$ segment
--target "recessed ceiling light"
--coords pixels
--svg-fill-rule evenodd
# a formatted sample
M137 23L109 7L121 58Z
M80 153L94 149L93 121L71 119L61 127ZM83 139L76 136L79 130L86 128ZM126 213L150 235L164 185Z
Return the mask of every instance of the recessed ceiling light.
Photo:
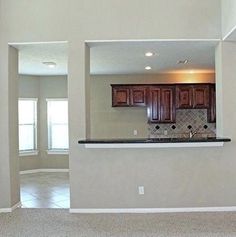
M180 60L176 63L179 64L185 64L189 63L189 60L185 59L186 60Z
M150 70L153 69L149 66L146 66L145 69L146 70Z
M151 52L150 52L146 52L145 55L147 57L151 57L155 54Z
M44 62L42 63L50 68L55 68L56 67L56 63L54 62Z

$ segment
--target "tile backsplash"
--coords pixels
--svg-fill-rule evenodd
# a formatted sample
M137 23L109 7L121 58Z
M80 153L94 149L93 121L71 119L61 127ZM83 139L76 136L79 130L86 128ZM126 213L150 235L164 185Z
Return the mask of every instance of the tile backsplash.
M189 134L192 129L193 133L195 131L197 132L194 137L215 137L216 135L216 124L214 123L208 123L207 120L207 110L205 109L184 109L182 110L177 110L176 113L176 123L174 124L149 124L148 131L149 129L149 137L152 138L162 138L169 137L167 138L184 137L189 137ZM193 127L190 130L189 126Z

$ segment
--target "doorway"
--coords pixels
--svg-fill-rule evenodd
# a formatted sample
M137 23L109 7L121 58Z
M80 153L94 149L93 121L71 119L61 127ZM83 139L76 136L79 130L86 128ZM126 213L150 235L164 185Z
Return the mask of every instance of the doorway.
M19 147L20 181L20 187L21 203L23 208L70 208L69 175L68 108L67 77L67 43L63 42L61 43L39 43L15 44L14 47L18 49L19 93L18 107Z

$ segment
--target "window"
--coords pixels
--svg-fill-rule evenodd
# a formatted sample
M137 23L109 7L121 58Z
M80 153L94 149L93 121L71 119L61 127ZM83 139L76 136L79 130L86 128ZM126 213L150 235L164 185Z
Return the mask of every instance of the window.
M19 99L18 103L19 127L19 149L20 153L31 152L32 152L36 151L37 147L37 99Z
M48 130L48 148L49 152L52 151L67 151L69 147L68 140L68 100L66 99L48 99L47 102L47 108Z

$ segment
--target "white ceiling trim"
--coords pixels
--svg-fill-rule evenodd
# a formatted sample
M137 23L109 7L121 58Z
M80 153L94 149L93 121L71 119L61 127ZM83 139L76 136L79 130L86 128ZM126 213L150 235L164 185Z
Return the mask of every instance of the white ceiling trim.
M65 44L69 42L67 41L51 41L47 42L11 42L7 44L11 46L15 47L13 46L24 45L30 45L45 44Z
M180 39L131 39L113 40L85 40L86 45L87 44L92 43L101 43L118 42L179 42L183 41L196 42L200 41L211 42L220 42L221 40L220 38L204 39L197 38L195 39L186 39L182 38Z

